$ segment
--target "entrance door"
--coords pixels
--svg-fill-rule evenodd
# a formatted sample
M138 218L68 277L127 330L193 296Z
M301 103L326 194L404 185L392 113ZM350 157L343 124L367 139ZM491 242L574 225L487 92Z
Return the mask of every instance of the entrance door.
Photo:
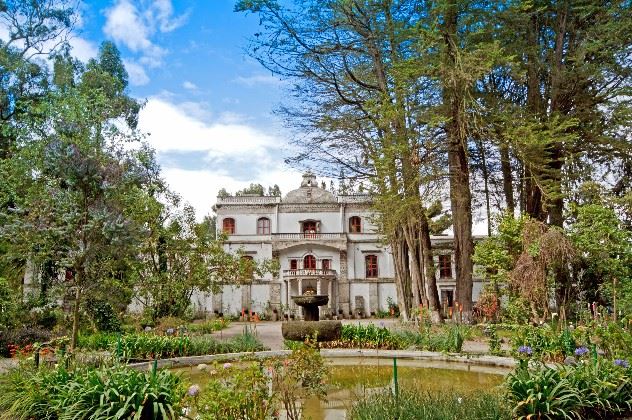
M453 306L454 294L453 290L441 290L441 303L444 316L449 316L450 314L450 310Z
M307 221L303 222L303 232L305 237L310 238L314 238L316 237L317 229L317 223L314 221Z

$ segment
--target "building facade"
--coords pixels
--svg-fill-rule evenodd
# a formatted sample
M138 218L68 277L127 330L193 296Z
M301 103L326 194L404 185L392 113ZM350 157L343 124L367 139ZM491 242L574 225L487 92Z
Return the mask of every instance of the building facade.
M382 243L373 223L370 195L336 195L319 187L315 176L306 172L299 187L283 197L253 196L235 196L219 198L216 205L218 231L227 233L226 250L233 252L239 251L258 262L274 258L280 262L279 272L253 279L251 285L223 285L221 293L213 295L197 294L192 304L199 310L228 314L237 314L244 310L260 313L275 308L281 312L301 317L301 308L294 304L290 297L307 293L327 295L330 303L320 308L322 316L361 313L366 316L388 310L389 302L397 303L393 260L389 247ZM436 254L438 286L441 298L446 308L452 305L455 285L451 238L446 236L433 237ZM476 299L481 287L481 281L475 281L474 292Z

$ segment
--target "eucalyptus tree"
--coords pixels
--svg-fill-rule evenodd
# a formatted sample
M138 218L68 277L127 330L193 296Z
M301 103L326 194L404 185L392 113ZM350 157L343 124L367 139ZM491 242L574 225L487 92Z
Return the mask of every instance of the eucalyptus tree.
M32 105L38 102L49 89L48 70L45 63L37 58L46 58L60 50L68 38L77 16L75 7L77 3L67 0L35 0L31 1L9 0L0 0L0 26L6 29L7 33L4 39L0 39L0 158L6 158L10 153L16 136L15 129L32 111Z
M4 243L8 245L3 260L31 261L35 266L54 262L53 277L65 300L72 302L72 346L76 344L81 304L86 298L106 289L112 291L114 286L126 287L121 272L144 236L143 226L133 223L132 210L150 186L146 162L152 158L144 148L130 149L129 144L140 138L132 129L140 106L124 92L122 74L110 73L107 67L121 58L102 48L99 57L89 63L86 69L68 55L58 57L55 63L55 74L51 87L38 103L32 103L26 110L29 117L16 126L15 140L10 158L2 162L2 168L9 176L7 184L12 195L1 212L3 226L0 232ZM67 273L59 277L59 271Z
M264 30L256 34L251 51L266 67L295 81L295 103L288 104L281 110L292 125L306 134L299 142L303 152L290 161L308 164L319 163L331 174L342 168L354 178L369 179L379 212L382 230L391 245L397 272L398 297L403 305L403 312L427 298L435 314L439 307L430 240L429 205L449 193L454 232L457 275L457 298L467 318L471 312L472 292L472 218L468 147L477 111L474 91L477 83L500 58L498 45L475 20L493 11L486 3L439 1L355 1L335 0L324 2L296 1L294 9L287 9L271 0L238 1L237 10L259 13ZM449 188L441 188L447 178Z

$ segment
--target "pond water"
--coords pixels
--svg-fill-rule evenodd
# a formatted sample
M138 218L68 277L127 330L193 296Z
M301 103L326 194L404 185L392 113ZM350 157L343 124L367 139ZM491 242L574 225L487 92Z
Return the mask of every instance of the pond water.
M363 396L393 387L393 358L333 358L327 360L330 370L328 385L327 401L320 401L315 398L304 401L304 417L315 420L324 419L329 420L345 418L346 411L354 401ZM420 390L437 390L454 393L455 399L461 394L483 390L489 391L500 384L509 370L505 368L469 365L455 362L441 362L405 359L397 359L399 387L413 387ZM194 367L174 369L182 373L193 383L199 384L203 387L208 373L199 371Z

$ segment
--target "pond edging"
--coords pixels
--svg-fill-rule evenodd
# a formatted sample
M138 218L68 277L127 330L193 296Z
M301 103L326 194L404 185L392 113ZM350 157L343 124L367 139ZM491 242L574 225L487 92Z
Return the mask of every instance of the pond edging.
M291 354L291 350L273 350L269 351L248 352L232 353L228 353L194 356L187 356L164 359L157 359L157 368L173 368L193 366L200 364L219 361L228 361L250 357L262 359L287 356ZM127 366L138 369L150 369L153 365L154 361L145 361L147 362L132 363Z
M514 368L517 364L515 358L487 355L467 355L425 351L395 350L353 349L321 349L320 352L323 357L330 358L345 358L356 357L379 358L396 358L461 363L472 365ZM291 355L291 350L274 350L269 351L230 353L195 356L188 356L164 359L157 359L157 368L173 368L193 366L213 362L230 361L238 359L249 358L264 359ZM129 367L137 369L149 369L153 365L153 361L130 363Z
M473 365L514 368L517 364L515 359L508 357L485 355L467 355L452 353L446 353L426 351L396 350L353 349L321 349L321 355L325 357L355 357L396 358L449 362L455 362Z

